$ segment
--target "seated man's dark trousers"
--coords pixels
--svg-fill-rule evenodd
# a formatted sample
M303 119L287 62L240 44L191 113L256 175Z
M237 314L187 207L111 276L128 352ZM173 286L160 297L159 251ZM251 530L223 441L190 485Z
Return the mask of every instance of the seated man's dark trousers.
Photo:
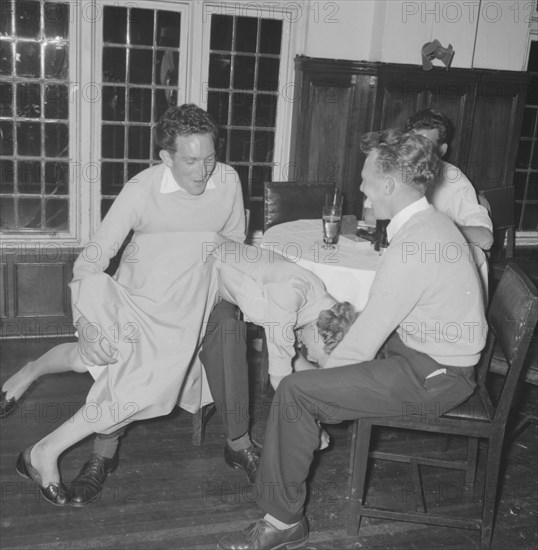
M342 367L310 370L292 374L282 379L273 399L273 406L267 424L264 447L256 478L258 503L263 510L284 523L291 524L299 522L303 518L306 493L306 481L315 452L320 442L319 426L316 421L332 424L363 417L421 415L437 417L465 400L474 391L474 367L453 367L441 365L427 355L411 349L404 345L395 332L386 343L384 358ZM429 375L442 368L446 368L446 373L426 379Z
M215 405L225 425L228 439L232 441L248 433L249 427L249 385L246 340L246 323L240 319L240 311L236 306L226 301L221 301L213 310L209 318L208 324L200 354L200 358L204 366L210 389Z

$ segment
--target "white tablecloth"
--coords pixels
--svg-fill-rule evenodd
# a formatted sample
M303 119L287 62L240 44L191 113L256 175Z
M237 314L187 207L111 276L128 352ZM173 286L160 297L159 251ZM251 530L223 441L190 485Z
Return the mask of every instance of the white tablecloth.
M363 309L368 299L369 291L375 275L375 271L381 258L380 253L374 250L373 245L369 242L355 242L350 239L340 237L339 243L334 250L323 249L322 230L322 220L301 220L279 224L268 229L263 235L261 246L279 253L316 274L324 282L328 292L339 301L350 301L359 311Z

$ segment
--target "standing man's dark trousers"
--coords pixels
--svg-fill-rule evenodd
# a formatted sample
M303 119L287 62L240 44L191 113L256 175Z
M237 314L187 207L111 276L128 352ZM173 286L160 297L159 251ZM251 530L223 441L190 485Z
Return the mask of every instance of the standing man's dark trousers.
M266 512L286 524L298 523L303 517L307 478L314 454L320 443L319 427L316 421L331 424L363 417L392 416L415 414L438 416L465 400L474 390L474 367L447 367L438 363L425 354L409 349L395 333L386 343L384 358L342 367L304 371L289 375L282 380L276 392L268 421L264 447L256 480L259 506ZM425 378L443 367L447 373Z
M249 433L249 387L246 342L246 323L239 318L239 309L230 303L222 300L213 310L210 316L200 355L207 377L214 402L226 427L227 439L224 451L225 461L230 467L244 471L250 484L254 482L259 462L259 454L252 444Z
M210 389L215 405L226 427L228 440L235 440L249 431L249 394L248 371L246 341L246 323L239 318L239 309L234 305L226 301L221 301L213 310L209 318L206 332L200 354L200 358L204 366Z

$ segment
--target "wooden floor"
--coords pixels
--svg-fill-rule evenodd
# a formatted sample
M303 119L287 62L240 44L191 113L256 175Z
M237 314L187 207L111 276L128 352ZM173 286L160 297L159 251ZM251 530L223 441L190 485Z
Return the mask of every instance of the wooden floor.
M89 375L71 374L49 376L34 384L14 414L0 422L1 448L1 518L0 549L11 549L214 549L219 536L245 527L260 514L253 501L255 496L249 489L241 473L227 468L223 459L224 436L220 420L215 416L210 420L202 447L191 445L191 414L177 410L167 417L134 424L122 440L120 466L109 478L100 499L84 508L54 507L41 499L35 485L15 474L15 461L19 452L55 428L80 406L91 383ZM319 454L312 470L307 513L312 530L307 549L478 549L478 534L473 531L432 527L416 524L364 519L359 537L346 538L344 529L349 475L349 426L341 425L329 428L333 443L330 449ZM492 549L524 549L538 548L538 484L537 480L538 432L534 424L526 429L509 447L504 463L501 500L499 505ZM376 463L370 494L379 503L388 502L405 506L413 503L410 478L405 467ZM441 500L450 505L456 505L462 497L462 480L445 476L457 475L424 471L426 497L433 507ZM19 341L0 344L2 362L0 374L2 381L26 361L40 355L51 344ZM91 440L86 440L62 456L61 469L64 480L69 481L76 475L91 447ZM405 433L385 432L379 441L385 446L402 445L435 449L445 442L414 439ZM462 450L462 442L455 439L450 444L455 454ZM536 399L535 387L523 399Z

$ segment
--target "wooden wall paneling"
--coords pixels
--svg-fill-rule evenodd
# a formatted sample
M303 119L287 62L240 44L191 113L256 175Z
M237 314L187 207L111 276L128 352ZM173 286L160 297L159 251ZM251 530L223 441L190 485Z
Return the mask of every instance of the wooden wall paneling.
M4 318L8 316L8 299L7 272L7 263L0 263L0 318Z
M512 75L486 73L479 84L472 121L473 125L470 138L468 164L466 172L477 189L485 191L500 188L512 187L515 162L523 114L526 87L528 80L526 73L516 73ZM513 224L513 209L505 209L510 211Z
M40 249L27 249L22 246L3 253L3 288L8 300L0 324L0 338L11 338L30 337L34 338L73 335L72 321L68 283L71 279L73 263L79 251L71 249L63 249L59 246Z

